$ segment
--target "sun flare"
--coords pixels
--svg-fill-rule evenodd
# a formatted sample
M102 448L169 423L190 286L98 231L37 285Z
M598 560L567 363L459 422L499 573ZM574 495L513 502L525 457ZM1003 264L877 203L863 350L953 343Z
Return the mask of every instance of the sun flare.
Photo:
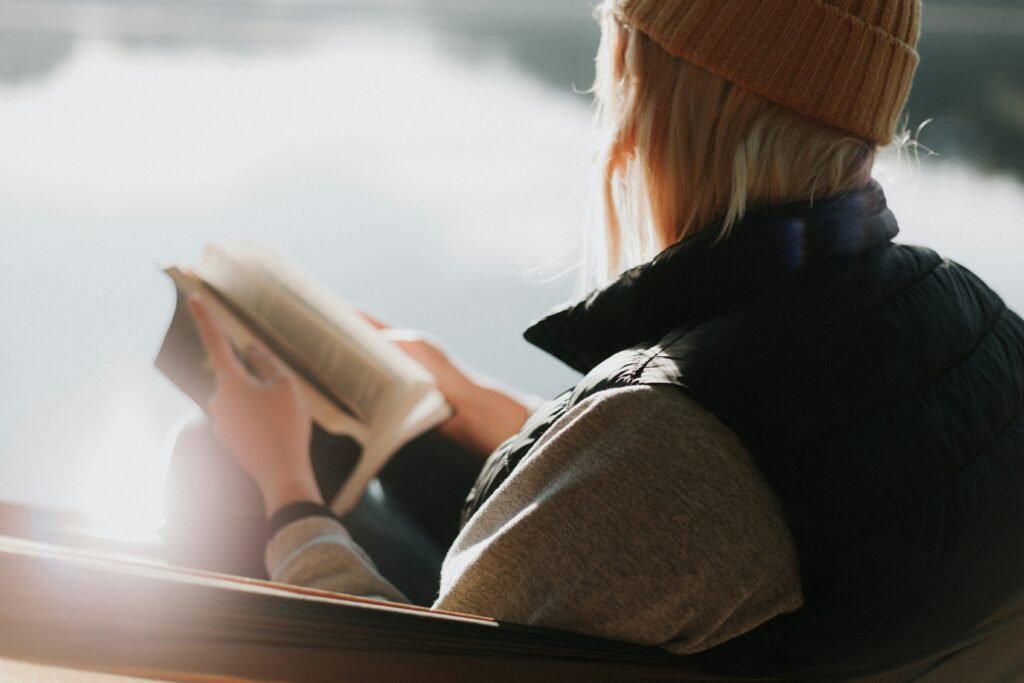
M76 509L87 516L96 535L105 539L122 542L145 542L155 540L164 520L164 486L169 452L164 443L164 436L155 432L144 409L144 402L124 397L115 402L109 413L110 419L102 441L85 455L90 460L80 486Z

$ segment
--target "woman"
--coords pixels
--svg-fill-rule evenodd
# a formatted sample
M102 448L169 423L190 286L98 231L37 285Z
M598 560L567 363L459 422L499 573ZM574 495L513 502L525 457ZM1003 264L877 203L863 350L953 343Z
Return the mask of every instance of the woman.
M445 558L437 607L664 647L717 670L788 677L848 677L907 666L981 638L982 624L1022 592L1024 568L1024 323L971 273L927 250L892 244L899 229L871 172L876 148L892 141L918 59L919 0L607 0L599 10L603 31L595 90L608 143L603 165L606 242L600 266L608 281L587 298L533 325L526 337L585 375L575 388L536 411L470 378L428 345L406 345L434 373L457 413L443 431L472 450L494 452L469 495L461 531ZM309 462L310 418L290 373L264 349L251 350L247 373L201 304L192 307L220 383L209 410L217 435L257 483L276 532L267 549L268 570L278 580L402 600L325 508Z

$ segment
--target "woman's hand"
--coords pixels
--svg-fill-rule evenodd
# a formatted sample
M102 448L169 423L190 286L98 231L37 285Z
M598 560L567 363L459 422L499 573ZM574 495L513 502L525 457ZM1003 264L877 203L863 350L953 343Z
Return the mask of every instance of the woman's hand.
M256 482L262 493L268 516L289 503L304 501L323 502L310 462L309 454L312 426L310 410L294 375L277 357L260 344L253 345L246 353L247 368L236 355L230 343L205 305L194 297L187 301L216 376L216 391L205 408L210 417L215 435L234 455L242 467Z
M439 344L418 332L393 329L373 317L364 314L365 318L395 344L432 374L439 389L454 409L454 416L438 429L441 433L471 451L484 456L490 455L501 443L518 432L529 416L529 411L521 400L509 392L479 378L472 377L455 363Z

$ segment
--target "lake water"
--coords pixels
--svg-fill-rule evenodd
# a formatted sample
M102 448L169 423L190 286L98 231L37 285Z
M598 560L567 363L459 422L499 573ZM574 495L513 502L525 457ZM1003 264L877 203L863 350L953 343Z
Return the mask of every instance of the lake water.
M529 26L501 24L501 30L468 20L452 2L441 12L415 14L396 3L393 18L355 12L317 22L307 16L233 15L240 3L207 3L221 14L173 13L153 2L100 4L0 2L0 317L6 323L0 346L5 389L0 405L0 499L88 510L100 516L131 520L136 531L158 524L167 432L191 406L150 365L173 307L173 293L158 264L196 259L204 243L237 236L273 242L341 295L394 322L431 331L475 369L537 394L553 394L573 382L575 375L520 340L524 325L572 294L572 270L585 196L590 105L568 85L585 77L593 33L566 29L564 40L521 47ZM1017 309L1024 309L1024 189L1013 168L995 160L987 171L956 155L910 163L889 159L879 171L908 242L928 244L975 269ZM588 19L585 12L558 11L547 10L537 32ZM560 62L552 44L567 51Z

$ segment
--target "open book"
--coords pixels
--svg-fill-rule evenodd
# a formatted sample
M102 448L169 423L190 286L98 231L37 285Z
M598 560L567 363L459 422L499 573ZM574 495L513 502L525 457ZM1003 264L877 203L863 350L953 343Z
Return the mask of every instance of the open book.
M362 448L357 465L330 505L336 514L345 514L357 503L365 486L400 446L446 420L451 410L429 373L389 341L386 334L372 326L359 312L317 284L284 256L267 247L245 241L207 246L199 264L193 269L176 265L165 269L177 288L177 306L155 366L202 407L214 391L214 380L185 300L192 294L204 300L236 348L243 351L257 338L273 351L296 373L317 425L329 433L351 436Z

